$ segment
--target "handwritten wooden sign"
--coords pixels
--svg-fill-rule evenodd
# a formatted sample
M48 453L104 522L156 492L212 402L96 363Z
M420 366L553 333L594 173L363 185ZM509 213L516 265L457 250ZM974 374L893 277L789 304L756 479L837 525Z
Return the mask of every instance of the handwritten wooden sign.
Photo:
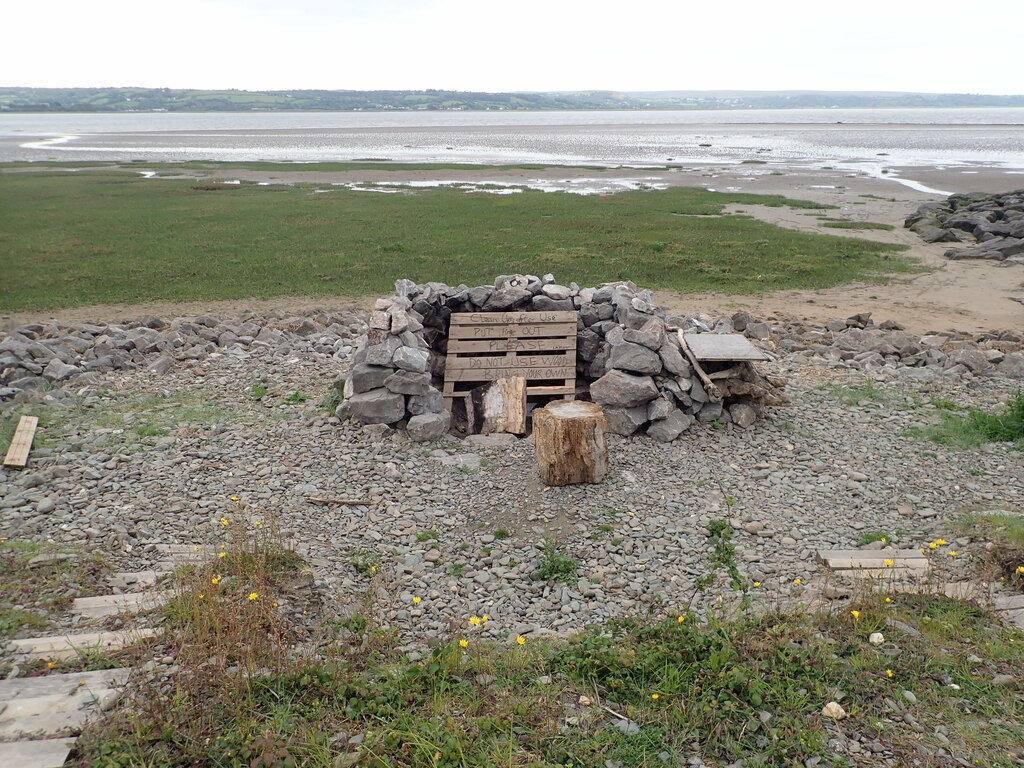
M527 379L527 394L563 395L571 399L575 391L577 312L568 311L543 311L545 312L457 313L451 315L445 377L444 394L448 402L482 383L510 377L521 377Z

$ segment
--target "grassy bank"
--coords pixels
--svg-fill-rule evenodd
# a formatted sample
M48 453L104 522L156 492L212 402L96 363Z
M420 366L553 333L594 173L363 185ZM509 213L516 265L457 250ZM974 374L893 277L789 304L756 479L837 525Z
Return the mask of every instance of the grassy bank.
M726 203L815 206L778 197L713 193L690 187L589 197L528 191L510 195L472 194L446 189L408 191L404 194L381 194L320 185L283 186L223 185L168 178L145 179L125 171L85 168L74 173L45 171L0 173L0 246L5 280L0 281L0 310L35 310L103 303L229 299L294 295L315 296L387 294L397 277L478 284L509 272L554 273L561 280L590 284L627 278L646 287L745 294L792 288L815 289L912 270L897 246L785 230L741 215L717 217Z
M356 568L367 584L361 613L333 617L310 591L302 563L260 528L231 517L221 558L178 576L178 593L167 609L162 652L174 656L176 673L167 680L137 677L125 707L85 733L77 746L76 766L184 768L190 766L477 768L553 768L683 766L696 755L713 767L743 761L743 766L858 765L871 753L899 765L946 766L957 756L970 765L1015 766L1024 758L1024 701L1018 693L1024 656L1024 634L1001 626L980 606L933 595L864 593L832 611L811 614L759 604L752 611L702 620L690 612L616 621L566 639L511 636L503 643L480 638L488 617L470 616L432 649L411 656L390 628L376 620L372 595L388 588L384 568ZM822 712L831 701L843 707L839 722ZM874 632L885 633L881 645L869 640Z

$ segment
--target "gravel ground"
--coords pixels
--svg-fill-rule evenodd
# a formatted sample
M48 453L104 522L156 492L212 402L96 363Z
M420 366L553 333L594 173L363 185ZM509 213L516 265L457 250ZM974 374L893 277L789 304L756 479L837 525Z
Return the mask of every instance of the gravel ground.
M935 417L934 399L991 409L1019 384L1000 376L967 375L920 382L884 371L856 372L803 356L785 355L765 368L786 378L792 406L771 410L750 429L696 425L671 444L609 435L610 473L599 485L546 488L538 481L531 439L412 442L386 428L340 423L320 402L351 357L352 347L335 339L283 335L273 343L177 361L169 370L98 371L37 396L43 424L28 469L0 471L0 538L43 539L109 552L118 569L141 570L159 561L156 543L215 544L223 538L222 516L238 523L274 518L286 536L309 558L331 614L356 611L369 589L377 616L413 644L466 629L470 615L490 617L479 632L496 637L570 631L617 616L677 610L692 598L695 580L707 570L706 525L716 518L731 521L742 572L760 583L754 599L770 602L805 596L822 580L816 550L855 547L866 532L884 531L898 547L917 547L941 535L962 555L949 561L953 573L966 573L973 543L955 539L950 523L967 510L1022 510L1024 461L1005 444L958 452L905 436L905 430ZM568 584L542 580L538 574L545 539L578 564ZM833 387L868 383L887 397L843 405ZM367 501L358 505L317 504L310 497ZM3 414L20 413L21 403L5 403Z

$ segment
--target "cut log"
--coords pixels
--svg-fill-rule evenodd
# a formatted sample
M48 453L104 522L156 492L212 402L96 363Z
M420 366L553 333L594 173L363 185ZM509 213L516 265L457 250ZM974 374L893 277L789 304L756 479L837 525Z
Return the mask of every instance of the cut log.
M512 377L497 380L472 390L469 394L467 412L467 419L470 433L489 434L498 432L516 434L526 434L526 411L527 381L525 377Z
M572 484L601 482L607 473L608 463L608 454L605 436L607 425L603 411L598 404L579 401L557 401L533 412L533 433L541 479L548 485L557 486Z

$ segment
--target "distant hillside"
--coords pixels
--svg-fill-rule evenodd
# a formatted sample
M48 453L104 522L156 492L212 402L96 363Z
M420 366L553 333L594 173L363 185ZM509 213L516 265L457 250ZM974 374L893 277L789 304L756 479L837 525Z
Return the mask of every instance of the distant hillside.
M703 91L617 92L607 91L491 93L436 90L408 91L293 90L289 91L261 91L124 88L36 88L0 87L0 112L121 112L146 111L191 112L224 111L496 110L609 110L875 107L951 107L1024 106L1024 95L1008 96L964 94L934 94L883 92L772 91Z

